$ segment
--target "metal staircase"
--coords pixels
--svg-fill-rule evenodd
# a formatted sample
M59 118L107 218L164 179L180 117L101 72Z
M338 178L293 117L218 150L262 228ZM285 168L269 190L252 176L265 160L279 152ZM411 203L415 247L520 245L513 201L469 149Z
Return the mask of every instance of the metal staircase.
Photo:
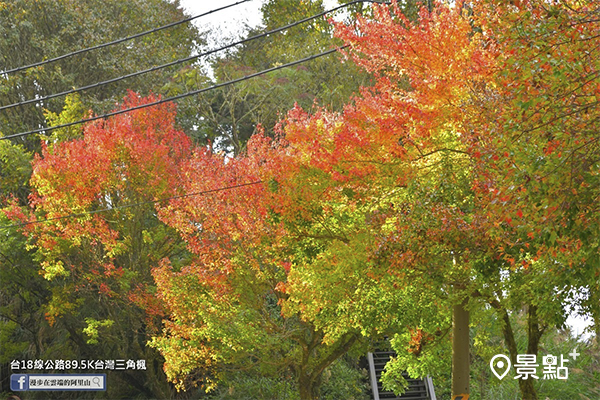
M390 391L385 391L382 387L381 379L381 374L390 358L396 354L392 351L376 351L367 355L371 381L371 385L373 392L373 400L436 400L435 392L433 386L431 378L427 377L423 379L412 379L405 372L403 375L409 385L405 392L399 397Z

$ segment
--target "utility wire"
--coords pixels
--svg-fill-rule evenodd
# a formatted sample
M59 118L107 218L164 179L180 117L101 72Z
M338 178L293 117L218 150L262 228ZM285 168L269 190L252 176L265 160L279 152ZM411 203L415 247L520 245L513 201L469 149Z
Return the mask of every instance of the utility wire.
M101 119L125 113L136 110L145 108L191 96L219 88L237 83L278 70L299 64L336 52L341 49L349 47L349 45L345 45L340 47L306 57L302 59L280 65L238 78L208 87L188 92L178 95L158 100L154 102L143 104L137 106L100 115L76 121L58 125L0 137L0 140L10 139L53 130L67 127Z
M0 229L7 229L26 226L32 224L41 223L58 220L69 218L73 218L121 209L124 209L139 206L159 203L165 201L203 195L254 185L262 183L262 180L219 188L173 196L163 198L159 199L128 204L124 205L78 213L73 213L55 217L42 219L20 223L4 226L0 226Z
M98 45L82 49L72 52L50 59L23 66L7 70L0 72L0 75L10 74L54 62L76 55L90 51L99 49L127 41L150 34L182 24L204 16L236 6L252 0L240 0L238 2L225 6L188 18L159 27L133 35Z
M210 50L200 54L176 60L171 62L132 73L119 77L77 88L72 89L58 93L36 98L30 99L0 107L0 111L16 107L33 103L38 103L50 99L102 86L162 69L175 65L180 64L219 52L236 46L254 40L276 33L286 30L290 28L318 18L322 16L353 4L366 2L382 4L389 4L389 3L370 0L356 0L337 7L333 8L281 27L276 28L266 32L240 40L218 48Z

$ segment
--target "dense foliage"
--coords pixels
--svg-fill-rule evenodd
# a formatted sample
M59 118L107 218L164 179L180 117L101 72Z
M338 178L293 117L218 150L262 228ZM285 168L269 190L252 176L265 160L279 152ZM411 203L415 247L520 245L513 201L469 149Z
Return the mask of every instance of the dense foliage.
M24 224L1 231L2 278L10 283L3 290L1 337L10 339L1 362L20 356L50 357L63 350L73 357L117 358L122 354L148 361L144 379L132 372L120 375L121 385L108 395L126 396L238 398L242 390L259 390L265 398L275 396L274 387L289 399L360 398L364 395L360 374L350 365L376 341L387 336L398 355L388 366L383 381L396 391L403 391L403 370L414 376L433 375L445 394L453 353L450 342L458 311L471 311L473 371L452 370L473 377L472 392L481 396L519 396L528 400L554 395L570 396L570 390L525 379L503 385L486 373L492 349L508 354L514 365L518 354L569 350L578 343L561 331L568 316L577 314L593 318L597 342L600 314L600 148L598 135L600 83L600 11L594 1L550 2L539 0L504 2L479 0L471 2L430 2L416 13L414 5L374 5L362 16L329 25L323 21L248 45L213 62L216 83L342 43L350 45L341 62L325 59L209 93L198 99L197 110L185 102L186 133L178 126L173 103L144 109L86 125L82 132L64 130L45 137L38 154L29 155L37 147L0 141L0 187L8 192L1 220ZM268 1L262 8L265 30L322 10L322 2ZM597 352L585 348L583 361L590 369L572 374L583 396L597 396ZM193 67L179 71L163 89L173 94L213 80ZM76 119L85 110L80 100L72 96L62 112L46 113L50 123ZM125 108L157 100L130 92L119 107ZM46 332L63 332L65 340L51 340ZM23 176L31 173L29 197ZM281 110L290 109L277 124Z

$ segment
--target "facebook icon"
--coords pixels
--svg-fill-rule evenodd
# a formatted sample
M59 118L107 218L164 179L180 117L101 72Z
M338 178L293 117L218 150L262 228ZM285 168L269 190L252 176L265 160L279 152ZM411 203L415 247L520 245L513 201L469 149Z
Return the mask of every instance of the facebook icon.
M13 391L24 391L28 390L28 376L26 375L12 374L11 376L10 383L12 392Z

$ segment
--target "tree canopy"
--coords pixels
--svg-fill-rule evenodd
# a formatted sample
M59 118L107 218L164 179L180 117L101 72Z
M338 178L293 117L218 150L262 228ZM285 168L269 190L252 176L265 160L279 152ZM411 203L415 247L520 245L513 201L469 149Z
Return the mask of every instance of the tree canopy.
M0 187L8 192L0 220L14 223L0 248L3 278L11 282L6 291L17 295L3 305L2 315L9 320L0 333L14 337L6 356L26 353L26 338L36 338L34 354L40 358L56 352L49 345L65 346L73 356L129 354L147 360L151 379L141 384L135 371L125 374L118 392L163 397L198 395L248 374L272 382L293 382L300 400L323 398L327 379L345 353L364 352L386 336L399 356L389 363L383 378L388 386L402 392L404 370L415 376L433 375L441 383L453 363L452 395L469 392L469 326L480 327L492 320L514 366L520 353L539 354L544 335L554 336L570 314L592 317L598 339L600 314L599 165L600 26L594 1L549 2L541 0L502 2L479 0L471 2L428 2L417 10L414 4L373 4L366 13L340 22L317 21L246 45L213 61L214 78L191 66L178 71L162 89L177 94L194 86L222 82L340 44L349 45L338 60L322 59L207 93L179 108L187 123L178 124L174 105L169 103L130 112L43 137L41 146L0 141ZM322 2L266 1L262 7L263 25L248 36L323 10ZM70 97L62 112L52 107L36 124L74 120L86 110L85 103L114 99L115 93L106 93L96 99ZM532 379L517 382L522 398L535 400L546 389ZM490 357L479 344L489 339L491 327L475 330L473 358ZM146 104L160 97L129 92L119 109ZM51 340L40 330L65 332L70 345ZM163 50L188 52L195 47L193 39ZM22 96L9 76L4 88ZM30 195L22 177L31 173ZM21 327L32 334L16 334Z
M108 1L40 1L18 0L0 3L0 70L4 71L56 57L69 52L94 46L184 19L185 15L178 2L174 3L162 0ZM4 75L0 87L3 95L1 105L11 104L93 84L189 56L202 44L202 39L196 28L188 23L123 43L84 53L22 71ZM159 91L166 81L182 66L175 66L163 70L113 83L108 86L95 88L82 92L81 97L85 112L91 108L98 114L112 110L125 94L126 88L145 94ZM64 96L37 103L0 111L0 130L4 136L49 126L43 110L59 113L64 105ZM28 150L40 150L33 137L21 137L16 141L25 144Z

